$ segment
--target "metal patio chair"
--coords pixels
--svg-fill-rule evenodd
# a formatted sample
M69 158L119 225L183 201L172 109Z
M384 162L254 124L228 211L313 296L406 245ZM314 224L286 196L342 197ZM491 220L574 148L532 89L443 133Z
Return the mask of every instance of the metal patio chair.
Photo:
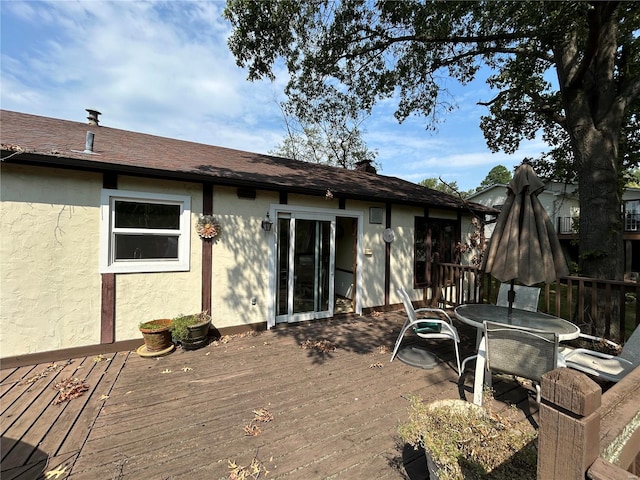
M465 359L462 365L463 372L467 362L475 358L476 362L473 396L475 404L482 405L483 384L491 382L485 381L485 375L489 375L488 381L492 372L501 373L531 380L536 387L536 401L540 403L540 379L543 374L558 367L559 354L558 349L559 340L557 333L546 332L490 322L484 322L484 334L479 347L478 354Z
M407 293L402 286L397 291L401 298L407 314L407 319L404 324L397 339L391 358L391 362L395 358L406 332L412 330L419 338L440 340L441 339L453 341L457 367L459 376L461 372L458 344L460 341L458 333L450 317L444 310L437 308L422 308L414 309L413 305Z
M640 326L638 326L622 347L615 343L601 338L583 334L580 335L581 338L587 338L594 341L601 341L615 348L621 348L619 355L613 355L583 348L562 347L560 351L568 368L573 368L587 374L613 382L618 382L631 371L640 365Z
M533 287L518 285L514 285L515 298L512 307L518 309L532 311L537 311L540 291L540 287ZM507 283L501 283L499 290L496 305L507 307L508 305L508 295L511 285Z

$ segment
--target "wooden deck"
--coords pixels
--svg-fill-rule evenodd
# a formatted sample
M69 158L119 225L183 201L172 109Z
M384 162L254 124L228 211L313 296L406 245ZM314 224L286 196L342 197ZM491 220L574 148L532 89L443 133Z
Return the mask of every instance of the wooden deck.
M431 371L412 367L399 361L389 362L391 349L405 317L400 311L364 317L335 319L280 327L260 334L234 337L194 351L177 350L168 356L154 359L142 358L134 352L121 352L113 355L75 359L53 365L40 365L1 370L0 425L2 432L2 479L36 479L54 471L48 478L71 479L230 479L232 462L241 468L252 463L262 469L259 478L314 479L426 479L425 457L402 443L396 433L398 425L407 418L407 394L421 395L427 401L459 397L454 355L450 342L429 342L429 347L443 360ZM527 391L513 381L495 382L497 393L491 407L515 413L527 425L538 410ZM68 377L78 378L90 388L82 395L60 404L54 404L59 392L52 387ZM463 337L461 356L471 354L476 333L458 325ZM300 348L307 340L310 347L324 340L336 346L335 351L324 352L316 348ZM519 409L509 409L504 402L517 404Z

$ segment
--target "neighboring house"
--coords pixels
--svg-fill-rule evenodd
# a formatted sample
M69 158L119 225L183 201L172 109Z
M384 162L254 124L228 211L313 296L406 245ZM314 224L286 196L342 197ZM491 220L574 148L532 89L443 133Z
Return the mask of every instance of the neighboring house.
M538 196L557 232L568 261L578 263L578 224L580 213L578 189L577 184L566 184L558 182L548 181L545 185L545 189ZM624 211L624 232L623 236L625 247L625 277L637 279L640 268L640 188L626 188L623 193ZM498 209L504 204L507 196L507 185L494 185L468 197L470 201ZM486 241L490 239L495 223L488 223L485 227L485 235Z
M354 314L401 303L395 288L405 285L413 299L429 298L430 259L436 251L449 262L472 212L489 213L490 209L397 178L380 175L366 161L354 171L99 126L98 112L90 111L88 124L1 110L0 242L0 356L14 358L44 352L78 352L80 348L109 351L141 345L139 322L210 310L215 328L224 333L273 327L283 323L333 317L338 299ZM221 233L213 240L201 239L195 230L201 214L212 214L221 226Z

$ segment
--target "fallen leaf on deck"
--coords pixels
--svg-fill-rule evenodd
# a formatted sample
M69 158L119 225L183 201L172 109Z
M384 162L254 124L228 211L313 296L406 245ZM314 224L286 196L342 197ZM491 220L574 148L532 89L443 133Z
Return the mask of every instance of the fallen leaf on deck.
M272 421L274 417L273 416L269 411L264 408L258 408L260 409L253 410L254 416L255 415L254 419L255 421L268 422Z
M170 369L167 368L165 369L160 373L166 374L168 373L172 373L172 371Z
M54 363L49 364L44 371L31 377L26 380L27 383L31 383L41 378L48 376L48 374L55 371L60 370L66 366L72 364L69 360L68 362L62 364Z
M260 435L261 431L261 429L258 425L254 424L249 424L244 427L245 434L249 436L256 436Z
M312 349L323 353L332 352L336 350L337 348L336 344L333 343L328 340L324 339L319 341L313 341L308 339L300 345L302 349Z
M67 466L63 467L65 468L59 469L59 468L48 471L44 474L47 479L50 479L54 477L57 478L61 475L66 473Z
M81 381L76 378L68 378L56 384L55 384L53 388L60 391L58 398L52 403L58 404L78 397L82 395L89 389L89 385L88 385Z
M194 370L190 367L186 367L186 366L181 369L181 370L185 372Z
M111 397L108 395L103 395L105 394L101 395L100 400L105 400Z

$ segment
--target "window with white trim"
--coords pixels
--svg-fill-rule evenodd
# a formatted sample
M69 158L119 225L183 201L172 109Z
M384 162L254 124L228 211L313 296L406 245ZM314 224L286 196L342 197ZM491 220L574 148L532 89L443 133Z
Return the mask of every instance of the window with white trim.
M101 203L101 240L100 269L101 273L121 273L176 271L188 271L190 263L190 219L191 209L189 196L174 195L103 189Z

